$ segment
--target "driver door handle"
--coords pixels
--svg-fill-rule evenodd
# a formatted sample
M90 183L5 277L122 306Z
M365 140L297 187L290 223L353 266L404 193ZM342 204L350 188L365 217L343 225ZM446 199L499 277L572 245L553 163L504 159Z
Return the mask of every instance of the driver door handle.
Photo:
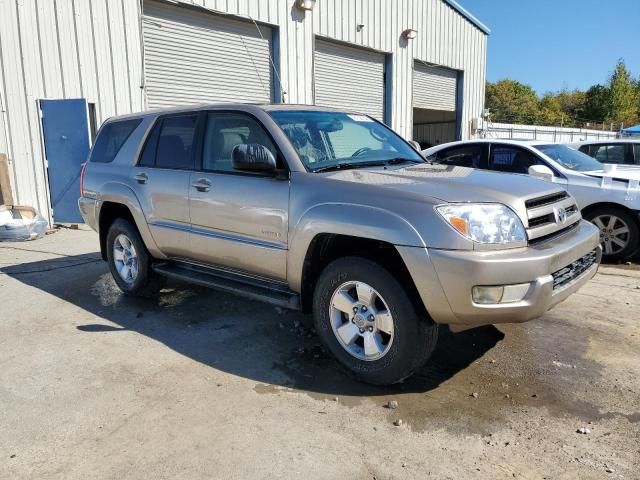
M204 178L200 178L192 183L192 187L201 192L206 192L210 190L211 183L208 179Z

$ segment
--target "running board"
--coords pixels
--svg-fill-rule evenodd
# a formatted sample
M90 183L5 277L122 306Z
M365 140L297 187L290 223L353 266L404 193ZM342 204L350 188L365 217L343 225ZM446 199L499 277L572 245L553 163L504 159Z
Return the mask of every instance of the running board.
M300 299L299 295L289 289L286 285L257 278L233 273L228 271L211 268L171 263L157 263L152 266L153 270L160 275L171 278L231 293L236 295L290 309L301 309Z

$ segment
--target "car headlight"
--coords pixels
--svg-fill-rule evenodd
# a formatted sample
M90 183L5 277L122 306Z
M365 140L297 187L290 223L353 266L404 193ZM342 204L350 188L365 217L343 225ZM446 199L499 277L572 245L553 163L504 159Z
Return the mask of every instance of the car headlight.
M483 244L498 244L521 243L526 241L526 233L523 224L517 215L507 206L500 204L448 204L435 207L437 212L457 231L464 236L476 242Z

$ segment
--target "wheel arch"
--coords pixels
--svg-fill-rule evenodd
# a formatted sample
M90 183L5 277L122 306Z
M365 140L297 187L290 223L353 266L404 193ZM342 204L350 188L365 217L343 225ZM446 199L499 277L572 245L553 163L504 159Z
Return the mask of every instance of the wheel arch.
M125 185L118 183L110 183L102 186L100 190L99 206L97 216L98 231L102 256L106 260L105 245L107 232L110 225L117 218L125 218L131 222L133 226L137 229L147 249L154 258L165 258L158 248L150 232L145 216L135 192Z
M640 220L638 217L639 211L631 209L624 205L618 203L610 202L597 202L589 205L580 210L584 218L594 211L602 208L606 208L614 210L620 210L632 216L638 226L640 227Z
M319 233L313 237L305 256L302 270L300 290L302 307L304 312L311 312L314 288L321 273L333 260L345 257L361 257L374 262L389 271L403 286L407 291L416 309L428 316L428 314L409 271L402 257L394 245L383 240L332 233Z

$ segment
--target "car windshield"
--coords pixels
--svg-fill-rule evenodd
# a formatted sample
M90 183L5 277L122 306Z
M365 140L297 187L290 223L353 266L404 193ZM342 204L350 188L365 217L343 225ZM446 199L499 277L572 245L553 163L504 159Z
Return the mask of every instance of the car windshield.
M565 145L555 144L551 144L547 145L534 145L534 147L549 157L557 162L562 166L568 169L581 172L602 170L603 166L601 163L589 156L577 150L575 150Z
M306 168L312 171L362 167L366 166L408 162L425 162L424 158L406 142L389 128L367 116L363 115L338 112L277 110L269 113L288 137Z

